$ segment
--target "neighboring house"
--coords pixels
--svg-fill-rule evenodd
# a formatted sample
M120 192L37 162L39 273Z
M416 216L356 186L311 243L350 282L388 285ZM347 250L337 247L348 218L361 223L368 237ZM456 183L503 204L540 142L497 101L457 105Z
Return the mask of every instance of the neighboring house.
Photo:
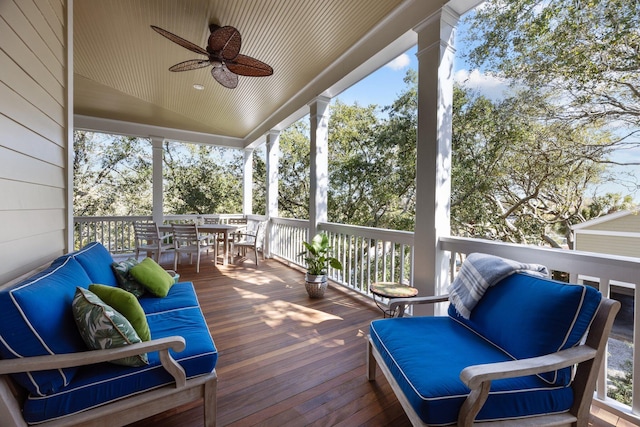
M575 250L630 257L640 258L640 210L633 211L620 211L572 226ZM612 281L612 297L619 300L622 304L622 308L617 318L613 331L614 335L621 336L631 341L632 330L631 326L634 315L634 299L635 291L633 285Z
M621 211L578 224L572 227L574 238L574 248L579 251L584 251L623 256L636 257L640 258L640 211Z

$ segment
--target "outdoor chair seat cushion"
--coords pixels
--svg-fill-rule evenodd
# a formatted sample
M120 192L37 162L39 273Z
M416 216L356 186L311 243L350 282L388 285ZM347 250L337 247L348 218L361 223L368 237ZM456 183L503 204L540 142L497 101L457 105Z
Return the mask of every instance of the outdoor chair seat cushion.
M487 343L483 338L449 317L412 317L378 320L371 323L370 336L398 384L414 409L425 423L432 426L456 424L461 406L470 391L460 380L460 372L467 366L486 363L509 361L513 359L500 349ZM487 420L518 417L541 413L555 413L568 411L573 402L573 392L570 386L550 386L536 375L495 381L488 399L476 420Z
M76 413L98 405L124 398L155 388L172 383L174 379L162 368L157 351L148 353L149 366L135 368L105 363L85 366L78 368L70 385L45 396L29 395L24 405L23 416L28 423L36 423ZM183 368L188 378L212 372L216 365L218 354L199 307L195 305L184 308L175 308L165 311L159 311L146 315L153 339L179 335L186 339L186 347L184 351L177 353L170 351L171 355ZM183 289L192 289L191 283L181 283Z
M173 310L189 307L199 307L199 303L197 299L195 290L191 282L180 282L171 287L166 297L156 297L149 293L142 296L138 300L144 311L147 315L155 313L166 312Z

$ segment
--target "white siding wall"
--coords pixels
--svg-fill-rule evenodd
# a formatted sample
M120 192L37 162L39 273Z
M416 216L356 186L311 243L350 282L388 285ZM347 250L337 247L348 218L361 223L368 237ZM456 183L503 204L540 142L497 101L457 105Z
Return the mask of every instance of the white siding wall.
M65 251L67 228L67 148L68 144L66 86L67 73L66 44L66 0L0 0L0 284L16 277L51 260Z

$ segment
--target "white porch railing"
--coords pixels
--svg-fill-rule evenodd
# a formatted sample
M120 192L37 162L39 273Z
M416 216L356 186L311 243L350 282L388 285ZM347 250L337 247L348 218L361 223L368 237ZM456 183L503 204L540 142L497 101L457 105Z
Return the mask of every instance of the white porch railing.
M640 281L640 259L537 247L524 246L484 240L449 237L440 239L439 248L451 254L451 278L455 274L457 257L474 252L481 252L518 260L546 265L550 270L567 273L570 283L588 282L597 283L602 293L607 296L621 289L633 295L634 304L633 343L638 342L640 335L640 304L636 290ZM369 284L376 281L396 281L412 284L414 233L328 223L320 223L317 229L328 234L334 248L333 256L341 260L343 271L329 270L331 280L370 298ZM150 216L135 217L75 217L75 242L77 248L93 240L100 241L114 253L132 252L134 248L132 223L137 220L151 220ZM307 220L271 218L268 236L268 253L290 263L303 267L303 259L299 255L303 248L302 242L309 240ZM635 424L640 425L640 381L634 381L632 407L626 406L606 397L607 368L605 363L599 378L594 404ZM640 378L640 352L634 351L632 359L633 369L633 378ZM166 221L193 221L198 219L196 215L173 215L165 217ZM263 216L248 216L248 220L265 220ZM225 219L242 215L213 215Z
M150 216L124 216L98 217L80 216L74 218L74 249L78 249L90 242L95 241L101 242L111 253L129 253L135 251L135 243L133 225L134 221L149 221L153 218Z
M153 216L78 216L74 218L74 249L78 249L83 246L92 241L99 241L112 253L117 254L134 252L135 248L135 243L133 223L137 221L151 221ZM177 223L196 222L202 219L211 217L219 219L221 223L225 223L231 218L242 218L243 214L217 214L213 215L168 215L164 216L164 223ZM255 215L248 215L246 219L251 220L260 221L266 219L266 217Z
M318 229L328 235L333 249L332 256L340 260L344 270L329 269L329 277L335 282L364 295L370 296L369 285L374 282L385 281L395 281L410 284L413 248L413 233L407 232L320 222ZM270 231L272 246L270 250L271 254L304 268L304 258L299 255L304 249L302 242L309 241L308 221L294 219L272 218Z

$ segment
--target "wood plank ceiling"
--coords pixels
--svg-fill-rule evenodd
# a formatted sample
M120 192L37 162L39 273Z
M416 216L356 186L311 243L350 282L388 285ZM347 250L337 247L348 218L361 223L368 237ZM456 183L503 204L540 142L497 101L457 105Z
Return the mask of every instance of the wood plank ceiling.
M309 82L331 66L355 44L371 35L372 29L402 5L402 0L137 0L84 0L74 2L74 114L239 138L244 138L274 115L284 104L302 91ZM228 89L215 82L210 73L210 67L179 73L168 72L169 67L184 60L205 58L173 43L151 30L150 25L156 25L205 48L209 34L208 25L212 23L235 26L242 35L241 53L257 58L273 67L274 76L258 78L241 77L237 89ZM204 90L194 90L193 84L203 84Z

